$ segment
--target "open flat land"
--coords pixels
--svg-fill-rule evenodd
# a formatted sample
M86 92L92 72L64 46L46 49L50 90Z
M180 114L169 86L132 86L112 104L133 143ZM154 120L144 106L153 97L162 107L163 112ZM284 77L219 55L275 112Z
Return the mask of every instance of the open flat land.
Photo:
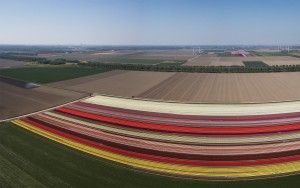
M12 68L21 67L25 66L26 62L21 61L17 61L4 59L0 59L0 69L7 68Z
M128 71L112 71L105 73L49 84L50 87L55 87L68 89L74 91L114 95L118 96L131 97L133 96L141 98L161 100L188 102L237 103L241 102L245 103L281 101L292 100L300 100L300 73L260 73L250 74L252 73L234 74L194 73L171 73Z
M187 50L181 49L183 50L130 50L110 51L88 52L84 52L62 53L58 53L40 54L37 56L42 57L43 57L51 59L60 58L64 58L68 60L94 61L96 62L106 60L104 59L125 58L131 59L154 60L168 60L185 61L194 56L191 50Z
M64 58L68 60L72 60L89 61L97 61L97 60L102 58L117 57L127 55L133 53L132 51L124 51L120 52L116 51L106 51L104 52L101 51L97 52L81 52L63 53L54 53L38 54L38 57L48 58L49 59Z
M32 89L26 89L18 87L2 82L0 82L0 120L9 118L34 112L42 110L62 104L76 100L84 97L89 95L83 93L68 91L61 89L50 88L45 86L40 87Z
M42 83L56 82L61 80L65 80L80 77L95 74L107 71L106 69L98 68L85 67L67 66L55 66L51 67L47 66L42 66L38 67L29 67L10 69L6 69L0 70L0 75L5 76L3 77L8 77L29 82Z
M300 65L300 58L291 56L278 55L274 56L268 55L256 56L253 54L250 56L245 57L235 56L222 56L215 54L194 54L192 49L184 49L162 50L145 50L141 49L139 50L119 50L103 51L83 52L61 53L57 53L39 54L38 57L44 57L49 59L64 58L68 60L73 60L88 61L106 63L139 64L158 64L163 61L169 61L182 62L184 66L244 66L243 61L261 61L269 65ZM297 55L296 53L292 55Z
M265 56L260 58L261 60L262 61L269 65L300 65L300 58L287 56Z
M145 98L192 102L202 102L225 103L252 102L268 102L275 101L296 100L300 99L300 73L272 73L242 74L214 74L206 73L202 74L190 73L176 73L176 74L163 82L140 95L137 97Z
M300 65L300 58L293 57L289 56L265 56L245 57L219 57L212 55L201 55L189 59L184 65L185 66L244 66L243 62L246 61L261 61L271 66L272 65Z
M146 173L142 171L129 169L121 165L116 164L100 158L89 155L61 145L43 137L39 136L24 129L16 126L11 123L0 123L0 134L5 136L0 136L0 168L2 173L0 173L0 187L71 187L93 187L101 185L103 187L123 187L127 188L154 187L160 188L171 187L198 187L215 188L219 187L226 188L237 187L250 188L254 187L258 188L273 187L275 185L278 187L297 187L299 183L299 175L289 176L277 178L260 180L238 181L204 181L198 180L177 178L157 175L150 173Z
M181 49L183 50L150 50L142 52L135 54L130 55L131 58L142 59L153 59L166 60L170 60L185 61L195 56L191 50L187 50Z
M112 95L129 97L136 96L144 92L167 79L174 75L175 73L146 72L140 71L111 71L109 72L95 75L71 80L63 81L49 84L50 87L64 88L70 90L93 93L106 94Z
M196 73L115 70L78 65L37 65L32 64L23 68L2 69L0 63L0 74L5 78L0 81L0 120L26 114L27 116L0 123L0 187L138 187L246 187L299 187L300 151L300 121L299 117L300 101L300 72L270 73ZM210 53L204 49L193 54L193 48L176 50L145 50L144 48L132 50L118 50L123 48L99 50L86 49L81 52L59 51L40 51L45 53L38 56L51 59L62 58L73 60L113 63L159 65L163 62L185 63L186 66L243 66L246 61L255 68L270 65L289 65L300 64L300 58L290 56L285 52L276 56L267 53L261 56L250 53L251 57L230 57L230 49L223 52L215 51ZM42 84L39 88L25 89L21 86L8 81L9 77ZM261 103L259 104L229 104L231 103ZM101 94L112 95L122 97L101 96ZM292 101L279 103L267 103L265 102ZM207 103L225 103L223 104L205 104ZM215 179L220 181L206 181Z

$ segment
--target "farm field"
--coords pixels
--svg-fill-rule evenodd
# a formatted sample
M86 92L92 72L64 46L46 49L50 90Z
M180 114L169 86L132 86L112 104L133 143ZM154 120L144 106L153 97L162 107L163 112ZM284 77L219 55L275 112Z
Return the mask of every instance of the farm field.
M258 68L267 67L270 66L265 63L261 61L243 61L244 66L250 68Z
M6 69L0 70L0 75L17 79L30 82L41 83L57 82L57 81L75 78L90 75L99 73L107 71L107 70L99 68L82 67L70 66L56 66L52 67L46 66L43 66L39 67L30 67L11 69Z
M264 62L269 65L300 65L300 58L287 56L270 56L268 57L267 56L259 58Z
M4 59L0 59L0 69L9 68L11 68L22 67L26 65L26 62L18 61Z
M37 187L41 186L58 187L76 187L101 185L108 187L221 187L240 187L293 186L299 186L297 180L300 169L300 133L299 121L300 102L264 103L269 102L300 100L300 76L299 72L285 73L250 73L238 74L188 73L110 70L70 66L56 66L40 65L40 67L31 67L0 70L0 75L10 76L19 79L43 84L40 88L24 89L0 81L0 120L46 109L60 105L65 105L0 124L0 142L0 166L3 170L0 174L0 187ZM239 65L244 62L242 57L209 57L198 56L193 60L197 63L202 58L202 66L221 65ZM148 63L169 59L167 53L160 57L149 53L126 54L138 62L142 56ZM255 60L259 57L249 57L251 66L261 65ZM281 61L290 61L291 59L281 57ZM121 96L128 98L110 97L105 95ZM96 55L108 56L112 54L101 53ZM175 57L174 61L187 57ZM207 104L185 104L186 103L205 103ZM235 104L237 103L256 103L254 104Z
M193 56L190 51L178 50L159 50L161 51L153 50L149 50L145 51L141 50L124 50L120 51L115 51L93 52L77 52L62 54L52 53L54 54L39 54L38 57L42 57L50 59L63 58L69 60L91 61L93 62L110 63L133 64L158 64L166 60L171 61L184 61Z
M220 59L220 57L209 55L200 55L202 56L198 56L188 59L186 63L182 65L187 66L210 66L215 63L219 61Z
M129 97L136 96L142 93L174 75L175 73L150 72L139 71L113 71L102 74L102 73L97 75L79 78L77 79L58 82L47 85L53 87L63 88L76 91L83 92L95 93L112 95Z
M134 54L129 55L130 58L143 59L149 59L164 60L183 61L185 61L195 56L192 51L193 50L188 50L182 49L180 50L150 50L144 51Z
M140 98L171 101L193 102L216 103L247 103L280 101L293 100L300 100L300 84L298 81L300 78L300 73L245 73L241 74L235 73L216 74L212 73L172 73L137 71L119 71L115 70L109 72L48 84L49 87L53 87L62 88L74 91L129 97L134 96Z
M300 73L257 73L253 74L249 73L241 74L217 74L205 73L201 74L193 73L177 73L164 81L141 94L136 97L146 98L159 100L193 102L222 103L236 103L245 102L247 103L281 101L290 100L300 100Z
M45 86L41 86L37 88L31 89L26 89L14 86L0 81L0 120L1 120L21 115L23 115L42 110L69 102L88 96L88 94L71 91L67 91L62 89L50 88Z
M48 58L49 59L64 58L68 60L72 60L89 61L97 61L97 59L106 58L119 57L133 53L135 52L131 51L103 51L105 52L100 51L98 52L81 52L63 53L54 53L42 54L38 54L38 57Z
M217 61L213 63L212 62L212 66L244 66L243 61L254 61L258 58L252 57L244 57L246 58L242 57L220 57L219 61Z
M199 186L212 187L234 187L238 186L249 187L253 186L258 187L269 185L286 186L287 181L294 180L300 175L292 175L285 177L276 177L281 175L297 173L300 167L298 150L299 144L298 136L299 132L298 118L299 102L289 102L265 104L231 105L224 104L220 105L169 103L119 98L103 96L94 96L53 110L36 114L15 120L10 123L1 123L0 128L0 133L13 132L1 138L0 147L7 148L0 151L1 165L8 166L5 176L4 184L27 185L73 185L80 186L85 183L90 186L99 184L111 187L118 186L121 182L125 187L134 185L143 186L156 186L160 187L177 185L195 187ZM234 181L201 181L201 179L223 179L274 177L277 179L266 179ZM18 171L22 181L11 181L15 176L14 171ZM295 186L298 181L291 181L288 185ZM81 175L72 183L75 174ZM118 181L109 181L113 175ZM229 112L223 113L227 108L233 109ZM23 169L24 164L29 167ZM194 179L185 179L189 177Z
M55 187L61 187L65 186L80 187L86 186L93 187L99 185L106 187L126 187L130 188L135 187L190 187L199 187L216 188L221 186L225 188L234 187L242 187L249 188L253 187L260 188L271 187L275 185L278 187L295 187L299 186L299 175L270 179L250 181L238 181L220 182L204 181L188 179L183 179L157 175L131 169L85 154L56 143L18 127L10 123L0 123L0 134L5 136L0 136L0 151L1 169L6 171L0 174L0 187L38 187L42 186Z
M125 64L137 64L152 65L156 65L160 64L164 62L164 60L154 59L139 59L135 58L119 57L113 57L111 58L104 58L96 60L95 62L104 63L108 63ZM176 63L175 60L174 63Z
M182 66L244 66L243 62L246 61L261 61L271 66L272 65L300 65L300 58L288 56L266 56L246 57L219 57L212 55L202 55L191 58Z

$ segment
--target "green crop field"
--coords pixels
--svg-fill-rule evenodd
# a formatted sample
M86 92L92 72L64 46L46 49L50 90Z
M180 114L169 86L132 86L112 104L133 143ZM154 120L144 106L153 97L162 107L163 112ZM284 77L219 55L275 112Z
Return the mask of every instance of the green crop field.
M245 67L250 68L258 68L266 67L270 66L265 63L261 61L243 61L243 65L244 63Z
M18 127L10 123L0 123L0 187L94 187L114 187L133 188L156 187L154 188L181 187L203 187L208 188L213 187L220 188L239 187L248 188L253 187L257 188L276 187L300 187L300 175L296 175L272 179L249 181L215 181L202 181L164 176L147 173L137 170L130 169L92 156L69 148L60 144L55 143L49 140Z
M22 68L8 69L4 69L0 70L0 75L13 78L30 82L41 83L48 83L53 82L70 79L95 74L107 71L107 69L101 68L82 67L80 66L57 66L51 67L47 66L45 67L28 67Z

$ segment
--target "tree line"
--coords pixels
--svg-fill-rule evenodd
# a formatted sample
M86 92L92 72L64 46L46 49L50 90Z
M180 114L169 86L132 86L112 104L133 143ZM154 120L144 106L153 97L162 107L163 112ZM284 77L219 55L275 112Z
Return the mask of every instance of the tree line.
M96 63L91 62L84 64L81 66L86 66L116 70L125 70L142 71L146 71L169 72L174 72L207 73L250 73L271 72L296 72L300 71L300 65L280 65L268 66L256 67L234 66L191 66L169 65L154 65L132 64L122 64Z
M68 63L80 63L80 61L76 60L67 60L63 58L50 59L38 57L30 56L23 56L8 54L0 54L0 58L5 59L20 61L29 62L35 62L41 64L58 65L60 65Z
M29 62L36 62L41 64L60 65L68 63L73 63L77 64L81 66L86 66L98 68L103 68L113 70L123 70L142 71L146 71L169 72L179 72L202 73L249 73L272 72L300 72L300 65L284 65L262 66L255 67L249 66L182 66L179 64L159 64L155 65L143 64L132 64L110 63L104 63L92 62L82 63L78 60L67 60L63 58L59 58L51 60L45 58L30 56L17 56L5 54L0 54L0 58L14 60Z

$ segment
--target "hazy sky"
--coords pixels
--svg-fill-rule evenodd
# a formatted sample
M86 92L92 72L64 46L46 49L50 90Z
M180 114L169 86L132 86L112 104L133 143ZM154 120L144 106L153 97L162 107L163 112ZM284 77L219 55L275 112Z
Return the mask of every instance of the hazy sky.
M300 0L294 0L0 0L0 44L92 44L105 45L109 44L116 45L120 44L155 45L212 44L300 44Z

